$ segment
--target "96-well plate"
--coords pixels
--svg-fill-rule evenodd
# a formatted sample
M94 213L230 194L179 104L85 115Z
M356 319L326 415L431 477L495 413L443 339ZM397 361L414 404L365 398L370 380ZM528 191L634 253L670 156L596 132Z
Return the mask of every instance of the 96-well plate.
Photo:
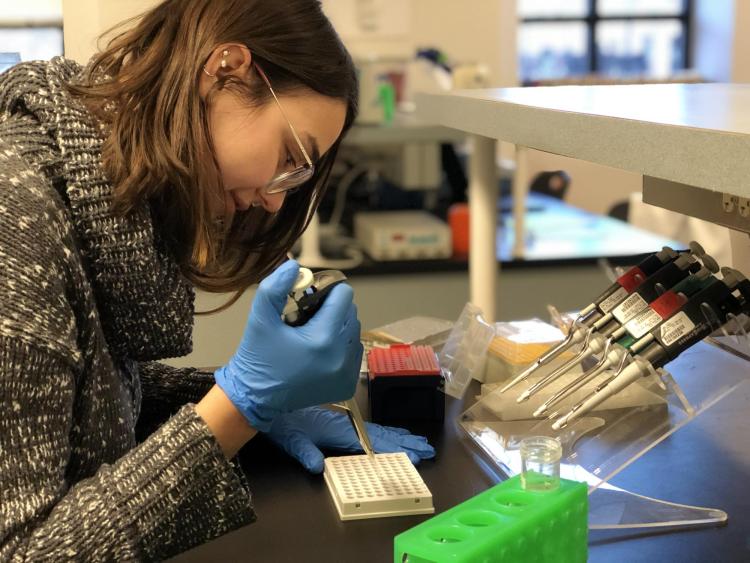
M331 457L325 459L324 477L341 520L351 520L392 516L435 513L431 493L405 453L375 454L374 459L366 455Z

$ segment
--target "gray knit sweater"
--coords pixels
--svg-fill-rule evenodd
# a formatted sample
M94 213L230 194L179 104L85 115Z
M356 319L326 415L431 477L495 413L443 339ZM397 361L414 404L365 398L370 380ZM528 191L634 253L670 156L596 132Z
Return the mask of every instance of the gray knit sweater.
M101 134L88 112L62 88L82 70L76 63L59 58L47 63L20 64L0 76L0 561L55 560L159 560L250 523L254 518L250 495L240 472L226 458L192 404L213 384L211 375L192 370L177 370L152 361L187 354L191 348L193 292L154 229L147 206L122 219L109 212L112 189L100 169ZM146 434L171 413L175 415L138 444L137 422Z

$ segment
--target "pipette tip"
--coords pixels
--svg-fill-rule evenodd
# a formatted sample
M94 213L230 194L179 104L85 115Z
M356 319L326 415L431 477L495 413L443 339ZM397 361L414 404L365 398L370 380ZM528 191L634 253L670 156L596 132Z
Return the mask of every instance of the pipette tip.
M526 401L527 400L528 400L531 395L527 390L522 393L516 400L517 403L521 403Z
M552 429L555 430L559 430L567 426L568 422L568 417L566 416L553 423L552 425Z
M503 393L510 389L518 383L524 380L528 376L527 372L530 373L532 369L535 369L537 364L535 363L516 378L512 380L503 387L501 388L500 393Z

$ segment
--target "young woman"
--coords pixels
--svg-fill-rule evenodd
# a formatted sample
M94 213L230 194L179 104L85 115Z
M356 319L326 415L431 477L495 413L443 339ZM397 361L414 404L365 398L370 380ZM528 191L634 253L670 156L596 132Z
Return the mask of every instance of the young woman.
M251 496L240 470L228 460L257 432L263 432L312 471L322 471L321 447L356 448L356 438L345 417L314 406L353 396L361 357L360 328L350 286L337 286L310 323L295 329L281 322L280 313L299 267L285 257L321 199L340 140L356 116L357 83L351 59L315 0L167 0L140 18L134 28L119 35L84 68L64 59L16 65L0 78L0 560L160 560L254 521ZM194 288L239 294L261 280L241 343L231 360L214 374L168 367L154 361L190 352ZM414 462L435 454L425 440L397 429L371 427L378 451L405 450Z

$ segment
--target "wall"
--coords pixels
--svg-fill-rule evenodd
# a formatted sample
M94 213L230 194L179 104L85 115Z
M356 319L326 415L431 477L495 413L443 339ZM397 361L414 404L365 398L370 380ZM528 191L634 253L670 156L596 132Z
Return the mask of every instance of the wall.
M345 30L340 30L349 48L356 54L376 54L410 56L418 46L435 45L445 50L454 60L462 62L475 62L480 60L489 65L493 85L516 85L516 56L515 37L516 0L468 0L461 2L450 0L412 0L410 10L411 29L408 34L395 37L357 38L347 34ZM65 20L65 46L67 56L83 62L94 53L97 36L122 20L132 17L154 5L158 4L158 0L63 0L63 16ZM328 3L324 0L324 10Z
M492 84L499 86L512 86L517 84L516 41L516 0L466 0L459 2L452 0L403 0L406 5L398 10L408 9L409 33L387 34L370 34L346 27L348 20L343 12L351 11L351 4L357 0L323 0L323 7L335 23L339 22L338 30L347 46L355 56L388 56L411 57L418 47L432 46L440 48L455 62L464 63L483 62L489 66ZM382 0L378 3L387 9L388 3L402 0Z
M734 38L732 52L732 67L731 82L750 82L750 3L745 0L735 0L734 5Z
M20 23L41 22L58 22L62 17L62 5L61 0L27 0L23 2L4 2L0 14L0 19L4 22L16 22Z
M528 151L529 177L533 178L535 174L542 171L563 170L567 172L571 178L570 186L565 198L567 202L578 207L594 213L607 214L615 204L626 201L632 192L641 191L642 178L639 174L567 157L536 151Z
M731 0L695 0L693 51L696 69L709 80L728 82L750 82L750 2ZM640 175L555 155L529 151L529 172L531 176L541 171L562 169L568 171L572 178L571 186L566 199L574 205L596 213L606 213L614 204L626 199L631 192L641 191L641 179Z
M94 54L99 36L117 24L139 14L157 4L159 0L63 0L64 38L66 56L84 64Z
M731 81L745 83L750 82L750 3L745 0L735 0L734 5L734 39L732 53L732 67ZM750 276L750 236L737 232L731 232L730 235L733 258L733 266ZM701 0L707 2L716 0Z

